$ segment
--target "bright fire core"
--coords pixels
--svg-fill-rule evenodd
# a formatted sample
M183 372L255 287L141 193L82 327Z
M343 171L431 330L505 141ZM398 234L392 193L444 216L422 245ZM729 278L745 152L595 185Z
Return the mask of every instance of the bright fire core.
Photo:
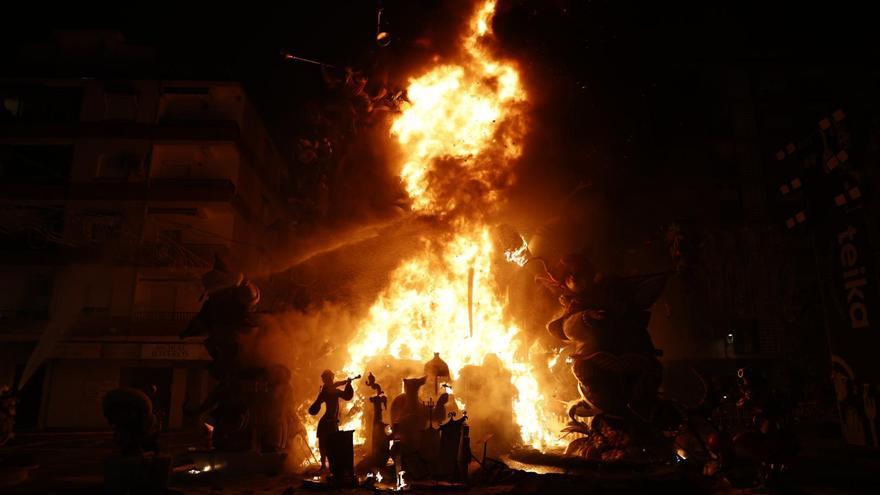
M392 273L389 285L369 309L348 347L350 358L344 370L350 376L365 372L369 361L378 356L427 362L437 351L448 364L454 381L464 365L481 365L488 354L496 354L510 373L517 392L511 405L523 445L541 449L560 445L558 423L550 415L532 362L521 338L521 330L505 316L505 305L492 275L493 261L497 259L486 218L500 203L502 189L510 184L512 163L521 153L520 142L525 130L523 107L527 98L514 64L494 58L489 48L493 38L491 24L496 2L490 0L479 5L463 38L461 53L455 63L434 66L420 76L409 80L408 93L410 103L392 123L391 132L403 151L400 175L415 212L447 218L454 232L442 240L424 240L424 249L405 261ZM343 428L361 430L361 412L343 419ZM468 288L472 269L473 336L469 333ZM466 409L468 397L455 397Z

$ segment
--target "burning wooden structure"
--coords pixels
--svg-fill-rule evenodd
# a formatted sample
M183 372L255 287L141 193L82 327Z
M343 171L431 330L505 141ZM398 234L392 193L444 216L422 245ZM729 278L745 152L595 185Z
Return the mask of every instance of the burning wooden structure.
M424 362L437 353L445 359L443 374L435 373L421 398L436 400L442 383L455 381L464 367L480 367L488 356L497 356L504 365L516 392L503 407L513 410L519 438L524 445L541 449L564 445L558 438L561 424L539 386L539 364L531 353L522 330L506 316L506 302L494 277L498 264L503 262L493 240L493 226L504 203L504 191L514 180L512 165L522 150L522 139L526 129L525 107L527 99L515 62L497 57L493 50L492 20L496 2L479 3L465 30L458 58L440 63L409 81L408 99L392 122L389 131L401 150L400 174L415 217L431 217L444 226L438 237L424 237L419 248L393 271L386 289L380 294L359 324L347 348L349 358L342 372L355 375L372 369L383 383L407 376L379 374L391 363ZM343 429L362 430L365 407L355 406L354 413L344 421ZM456 411L466 410L472 398L454 395L447 400ZM357 433L356 443L367 440Z

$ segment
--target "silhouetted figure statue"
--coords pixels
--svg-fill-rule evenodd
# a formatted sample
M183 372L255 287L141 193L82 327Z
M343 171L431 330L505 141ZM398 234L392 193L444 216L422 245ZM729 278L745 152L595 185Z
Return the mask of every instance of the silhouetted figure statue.
M147 395L139 389L124 387L108 391L102 399L103 414L113 429L116 452L104 460L104 486L101 492L111 495L158 495L167 493L167 485L171 467L171 457L167 455L160 455L158 446L159 424L154 413L154 406Z
M390 455L389 436L386 432L386 425L383 421L383 410L387 408L387 397L372 373L369 373L365 384L375 391L375 395L369 398L372 408L372 417L368 431L367 448L367 456L359 466L359 470L365 468L371 470L375 468L381 468L385 466Z
M205 291L202 297L206 300L199 312L179 337L207 335L204 344L212 359L210 370L213 377L219 381L238 371L241 365L240 360L239 335L250 332L257 328L258 324L254 316L255 309L260 300L260 292L257 287L244 278L243 274L232 272L219 257L215 257L214 267L201 278Z
M325 412L319 421L317 429L317 436L321 458L321 468L330 467L328 453L332 435L339 431L339 399L347 401L353 398L354 392L351 382L354 378L349 379L339 382L334 382L334 373L330 370L325 370L321 376L323 384L316 399L309 408L308 413L314 416L320 412L321 404L325 404ZM344 385L343 391L337 388Z
M244 278L243 274L231 271L220 258L216 256L213 268L202 277L205 301L199 312L180 336L207 335L204 344L212 359L209 371L218 384L201 405L189 413L199 415L210 412L213 424L213 446L219 450L233 451L256 450L267 452L277 452L288 448L291 429L297 426L291 411L290 370L280 365L265 367L246 366L242 363L240 336L259 330L259 322L254 311L260 300L260 291L255 285Z

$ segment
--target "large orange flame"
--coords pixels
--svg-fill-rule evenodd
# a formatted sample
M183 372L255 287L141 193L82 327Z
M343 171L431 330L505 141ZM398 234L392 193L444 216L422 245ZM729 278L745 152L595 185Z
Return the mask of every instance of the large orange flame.
M527 98L514 63L495 59L490 51L495 0L489 0L479 5L462 42L462 51L456 64L437 65L408 83L409 104L393 122L390 131L400 144L404 156L400 174L415 212L448 218L454 232L442 239L426 239L423 250L399 266L392 274L390 283L368 311L348 346L349 360L343 371L351 375L365 372L369 362L377 357L426 361L437 351L447 361L454 380L464 365L481 365L488 354L496 354L510 373L517 392L511 403L523 445L543 449L560 445L558 420L548 410L528 349L523 348L520 329L505 316L505 304L492 276L493 261L504 255L495 252L486 217L499 206L504 188L512 182L511 163L522 154L520 142L526 127L523 107ZM469 333L468 282L472 269L473 336ZM346 419L343 428L361 430L362 412ZM455 397L460 407L479 398Z
M524 129L522 104L527 98L513 64L494 60L487 47L492 37L491 22L496 2L487 0L476 12L464 41L460 60L457 64L436 66L421 76L410 81L408 94L411 104L394 122L391 129L405 151L406 158L400 173L415 210L428 213L445 213L460 207L461 196L454 191L470 182L481 185L477 192L483 193L482 204L496 204L499 190L510 178L510 162L521 154L520 140ZM438 169L450 159L456 160L461 167L457 174ZM445 190L442 178L454 180L453 194Z
M343 370L350 376L365 373L370 362L377 358L428 361L436 351L447 361L454 380L464 365L482 365L487 356L494 353L507 369L517 393L510 401L523 445L543 449L563 445L557 433L561 425L542 392L534 363L524 345L521 329L505 317L505 303L493 278L493 263L504 255L495 251L487 222L502 202L505 188L513 182L512 165L522 152L521 140L526 128L523 110L527 98L514 63L496 59L490 50L493 37L491 25L496 0L488 0L478 6L462 41L462 48L457 63L438 65L410 81L407 91L410 103L392 123L391 132L404 152L400 173L414 212L445 218L453 231L439 239L424 239L424 249L398 266L391 276L391 282L365 315L348 347L349 359ZM363 441L363 399L358 397L341 427L356 430L356 441ZM456 404L463 409L474 397L456 397ZM468 298L470 281L472 315L469 323ZM310 427L311 444L315 446L314 429Z

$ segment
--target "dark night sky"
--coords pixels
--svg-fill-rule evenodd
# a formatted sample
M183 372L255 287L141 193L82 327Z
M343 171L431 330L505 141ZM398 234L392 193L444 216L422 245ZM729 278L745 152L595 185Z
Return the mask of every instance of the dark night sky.
M686 76L691 66L723 62L741 64L768 62L876 61L877 34L866 8L855 2L756 2L652 2L581 0L502 0L496 26L511 54L529 61L530 77L571 85L586 99L601 100L603 116L619 113L614 106L653 90L659 81ZM270 118L283 109L283 101L291 99L292 88L308 89L316 83L311 66L292 67L279 61L278 50L286 47L307 56L338 63L359 63L377 52L371 42L375 22L376 0L270 2L105 2L66 2L51 6L38 2L17 2L13 8L5 7L2 41L4 57L23 43L46 39L53 28L113 28L121 30L130 42L158 46L163 61L198 71L204 68L246 81ZM392 33L401 39L383 54L391 58L407 53L406 42L448 21L468 1L394 0L384 2ZM681 87L683 95L662 95L668 98L687 97L691 88Z

